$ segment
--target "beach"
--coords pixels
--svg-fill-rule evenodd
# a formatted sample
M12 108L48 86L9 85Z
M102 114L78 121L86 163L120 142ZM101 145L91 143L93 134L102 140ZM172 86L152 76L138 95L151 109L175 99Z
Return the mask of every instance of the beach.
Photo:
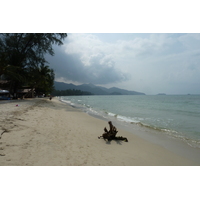
M118 136L128 137L128 142L111 140L113 141L109 142L97 138L102 135L104 127L108 127L108 122L91 116L85 112L59 101L56 97L51 100L47 98L39 98L14 101L10 101L6 103L0 103L0 132L1 136L0 143L0 165L3 166L191 166L200 165L200 160L198 154L200 149L194 149L194 155L190 156L182 150L182 144L178 147L178 143L172 142L170 147L166 147L160 143L155 141L151 141L138 136L134 131L142 131L142 129L137 129L132 132L119 128L114 124L118 129Z

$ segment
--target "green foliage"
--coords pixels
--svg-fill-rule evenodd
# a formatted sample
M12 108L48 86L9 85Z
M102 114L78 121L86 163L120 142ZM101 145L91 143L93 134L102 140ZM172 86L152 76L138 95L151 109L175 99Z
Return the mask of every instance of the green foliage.
M74 90L69 89L67 90L53 90L53 92L51 94L54 96L72 96L87 95L92 95L92 93L84 91L78 90L72 89Z
M9 89L11 93L14 93L21 87L25 84L33 88L35 88L39 91L43 90L43 93L52 91L53 87L54 73L52 69L45 65L46 61L44 57L46 53L47 54L54 55L52 44L60 45L63 45L62 41L68 36L64 33L8 33L4 34L0 34L0 78L6 80L10 80L10 87Z
M45 62L44 55L47 54L54 55L54 52L52 46L53 44L62 45L62 41L66 36L67 38L67 34L34 33L22 33L18 34L8 33L6 34L1 34L0 39L0 43L1 49L0 47L2 61L3 60L4 60L4 64L8 65L24 67L27 66L37 66L39 62L40 63L44 63Z
M31 67L27 69L27 75L28 79L27 84L32 88L34 88L37 94L41 93L48 94L53 90L54 80L54 71L47 66L42 65L38 67Z

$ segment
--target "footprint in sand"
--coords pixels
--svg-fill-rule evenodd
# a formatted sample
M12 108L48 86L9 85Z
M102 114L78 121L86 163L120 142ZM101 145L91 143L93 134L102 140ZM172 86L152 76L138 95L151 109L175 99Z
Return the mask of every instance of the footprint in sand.
M0 156L5 156L5 154L0 154Z

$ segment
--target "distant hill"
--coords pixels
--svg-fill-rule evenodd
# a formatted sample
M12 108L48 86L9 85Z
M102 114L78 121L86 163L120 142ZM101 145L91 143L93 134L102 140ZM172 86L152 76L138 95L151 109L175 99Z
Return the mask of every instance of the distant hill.
M144 95L146 94L134 91L130 91L114 87L108 89L104 87L96 86L92 84L85 84L79 85L69 84L61 82L58 82L54 81L54 86L56 90L66 90L71 89L84 91L89 92L95 95Z

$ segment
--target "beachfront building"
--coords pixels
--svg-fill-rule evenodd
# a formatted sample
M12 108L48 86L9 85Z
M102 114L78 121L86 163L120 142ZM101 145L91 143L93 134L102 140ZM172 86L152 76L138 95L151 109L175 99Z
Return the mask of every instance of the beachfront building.
M10 81L4 80L0 80L0 100L5 100L15 98L21 98L21 99L25 97L27 98L31 98L36 96L36 93L34 87L32 90L31 88L27 86L23 86L22 88L17 90L17 92L12 95L9 90L9 87Z
M8 90L1 90L0 88L0 100L10 100L10 98L11 100L10 95Z

